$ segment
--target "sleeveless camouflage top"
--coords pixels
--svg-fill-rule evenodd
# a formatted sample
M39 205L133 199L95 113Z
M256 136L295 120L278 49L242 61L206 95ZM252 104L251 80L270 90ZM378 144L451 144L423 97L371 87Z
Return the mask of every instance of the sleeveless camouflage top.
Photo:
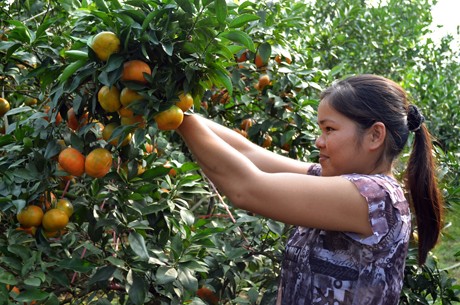
M411 228L411 217L408 203L399 184L393 178L383 175L367 175L351 174L342 176L354 183L359 191L369 204L369 218L374 234L369 237L363 238L357 234L298 227L292 233L287 244L282 265L281 280L277 303L283 305L308 305L317 304L340 305L387 305L398 304L403 282L405 262ZM308 174L321 176L321 166L316 164L310 168Z

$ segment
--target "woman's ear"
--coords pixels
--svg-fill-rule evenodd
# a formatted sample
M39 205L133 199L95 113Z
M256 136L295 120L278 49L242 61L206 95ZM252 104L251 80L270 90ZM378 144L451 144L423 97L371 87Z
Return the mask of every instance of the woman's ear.
M369 149L374 150L378 149L384 145L386 136L386 126L381 122L375 122L369 129L369 135L368 133L369 139Z

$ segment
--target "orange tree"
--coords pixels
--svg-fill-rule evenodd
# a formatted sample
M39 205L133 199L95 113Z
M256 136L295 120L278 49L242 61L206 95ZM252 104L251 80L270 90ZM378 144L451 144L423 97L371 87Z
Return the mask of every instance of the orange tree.
M359 0L336 4L321 0L311 3L284 1L266 3L213 1L103 1L38 1L25 8L19 0L1 9L0 76L1 93L11 105L1 122L5 129L0 141L0 227L0 304L19 302L51 304L80 303L161 304L206 303L271 304L275 298L278 270L288 226L232 208L200 171L176 134L171 130L180 123L183 110L174 107L185 93L193 98L193 110L235 129L255 143L294 158L316 160L313 142L317 131L314 112L320 90L336 78L355 72L372 72L396 76L408 71L408 90L415 83L422 88L425 81L414 77L422 63L412 61L411 51L429 19L424 5L416 1L379 8L368 8ZM453 280L437 269L435 259L423 268L416 268L410 255L401 304L439 299L448 302L456 298ZM69 213L68 220L60 212L52 226L37 223L33 226L20 224L16 216L28 206L40 207L43 212L61 208ZM78 164L60 151L70 147L79 152ZM435 49L416 49L432 61ZM72 176L68 171L77 168L77 176ZM416 19L421 26L417 29L412 26ZM398 49L390 41L401 41Z

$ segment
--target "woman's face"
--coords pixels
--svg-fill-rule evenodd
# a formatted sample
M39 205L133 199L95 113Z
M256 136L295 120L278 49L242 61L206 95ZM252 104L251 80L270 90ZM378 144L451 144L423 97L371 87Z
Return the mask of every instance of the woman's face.
M356 123L338 112L330 106L327 100L322 100L319 105L318 112L318 123L321 130L321 134L317 139L315 143L320 152L320 156L319 161L322 167L322 176L335 176L345 174L358 173L365 174L369 172L368 164L370 164L369 156L365 152L362 145L361 136L358 132L358 127Z

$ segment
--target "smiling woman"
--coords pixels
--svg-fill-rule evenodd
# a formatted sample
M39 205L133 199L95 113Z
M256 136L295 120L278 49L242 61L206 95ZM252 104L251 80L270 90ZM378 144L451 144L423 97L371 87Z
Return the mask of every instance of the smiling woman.
M424 118L416 106L409 104L406 93L397 83L378 75L356 75L337 82L322 93L317 116L321 134L315 143L320 152L319 165L287 158L258 146L234 131L197 115L186 116L178 130L206 175L235 206L272 219L296 226L287 243L282 266L277 305L297 305L314 304L316 300L330 304L397 304L403 284L404 269L411 229L411 216L408 202L400 184L392 175L392 163L405 147L410 132L414 132L414 143L407 169L407 181L418 224L419 242L419 263L424 264L428 252L437 242L441 225L441 198L435 181L430 136L424 124Z

